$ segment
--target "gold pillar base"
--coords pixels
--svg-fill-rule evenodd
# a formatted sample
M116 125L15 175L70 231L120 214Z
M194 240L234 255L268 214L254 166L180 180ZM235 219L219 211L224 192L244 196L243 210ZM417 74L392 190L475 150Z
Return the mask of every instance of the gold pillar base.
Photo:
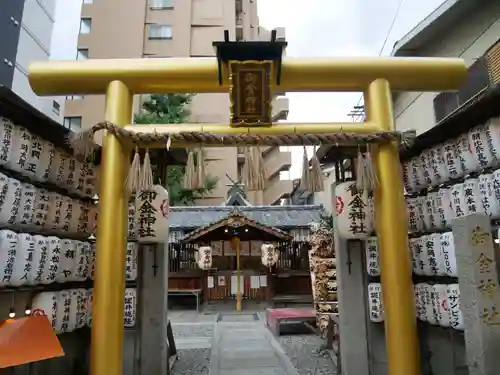
M238 292L236 295L236 310L237 312L241 312L242 310L242 293Z

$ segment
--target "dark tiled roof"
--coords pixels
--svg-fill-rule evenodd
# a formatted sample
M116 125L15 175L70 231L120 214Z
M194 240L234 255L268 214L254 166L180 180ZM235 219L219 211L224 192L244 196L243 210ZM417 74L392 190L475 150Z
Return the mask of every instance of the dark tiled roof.
M174 207L171 208L170 217L170 226L172 230L189 229L207 226L229 216L233 211L238 210L242 212L248 218L266 226L270 226L280 228L307 227L313 222L318 221L323 210L322 206L318 205L310 206L254 206L244 207L218 206Z

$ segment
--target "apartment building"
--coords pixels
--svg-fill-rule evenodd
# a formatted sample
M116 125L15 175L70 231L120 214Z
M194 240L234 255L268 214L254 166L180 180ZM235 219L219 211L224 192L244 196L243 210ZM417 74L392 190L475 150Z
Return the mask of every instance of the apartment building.
M270 40L270 32L259 26L256 0L83 0L80 32L76 59L109 58L156 58L189 57L197 58L214 57L215 53L212 42L224 39L223 30L229 30L231 40ZM244 161L243 150L235 148L211 148L206 150L207 172L219 178L219 184L213 192L198 203L202 205L219 205L225 200L230 179L237 181ZM280 172L289 169L292 155L288 152L281 152L278 147L270 147L263 150L268 176L267 189L261 194L250 194L249 199L252 204L275 204L292 191L292 182L280 180ZM201 123L229 123L229 94L199 94L194 97L191 107L190 122ZM86 128L101 120L104 112L104 99L98 96L73 96L66 101L65 112L65 122ZM286 119L288 111L288 99L284 97L276 97L273 103L274 116L275 120ZM284 29L280 29L277 36L284 38ZM139 107L140 99L137 98L135 107Z
M33 106L58 122L63 122L63 103L57 98L39 97L32 91L28 81L27 74L28 65L34 61L45 60L49 59L56 0L0 0L0 85L7 87L16 93Z
M487 69L483 55L500 40L500 2L496 0L483 0L479 7L477 0L449 0L444 3L395 44L392 56L459 57L464 59L469 68L469 76L467 81L457 93L404 92L394 93L394 107L397 130L403 130L415 129L419 135L428 130L476 93L489 84Z

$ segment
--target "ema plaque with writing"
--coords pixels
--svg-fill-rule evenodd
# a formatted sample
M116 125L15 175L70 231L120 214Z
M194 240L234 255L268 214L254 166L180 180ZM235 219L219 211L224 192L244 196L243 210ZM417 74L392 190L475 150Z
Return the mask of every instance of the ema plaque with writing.
M272 123L271 92L270 86L271 82L272 61L230 61L229 65L231 112L231 125L235 126L264 125L269 125Z

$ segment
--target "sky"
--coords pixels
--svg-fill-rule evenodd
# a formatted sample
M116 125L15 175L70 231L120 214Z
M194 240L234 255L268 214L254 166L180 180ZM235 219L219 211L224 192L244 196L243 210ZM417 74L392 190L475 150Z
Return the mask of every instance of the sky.
M276 0L258 0L258 10L260 25L268 29L284 26L288 44L286 55L293 57L378 56L386 38L387 42L381 55L390 55L393 45L443 2L443 0ZM291 93L286 95L290 101L289 122L305 122L350 121L348 114L360 99L360 95L351 93ZM51 59L75 59L76 47L79 25L80 11L82 0L58 0L56 10L56 22L54 27ZM292 154L292 167L288 178L299 178L301 173L302 149L293 149ZM400 5L398 14L390 34L389 29L397 11Z

